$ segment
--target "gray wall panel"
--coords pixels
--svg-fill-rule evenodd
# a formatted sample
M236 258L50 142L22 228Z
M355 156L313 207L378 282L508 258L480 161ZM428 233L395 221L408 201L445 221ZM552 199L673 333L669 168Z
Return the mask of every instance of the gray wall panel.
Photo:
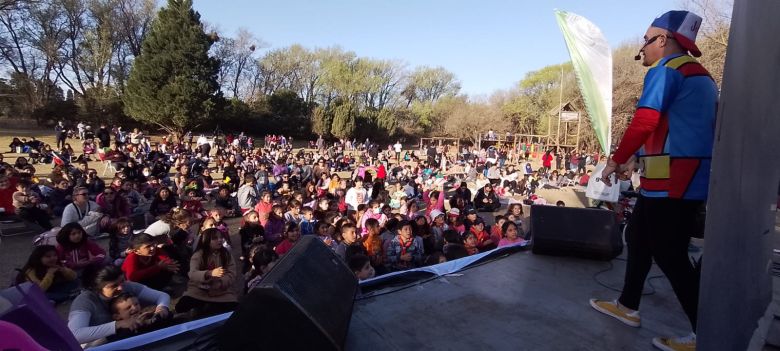
M776 202L778 181L780 177L780 72L780 0L736 0L734 10L718 117L717 134L711 179L699 306L698 350L744 350L771 298L771 280L766 268L771 254L770 238L774 230L775 213L771 205Z

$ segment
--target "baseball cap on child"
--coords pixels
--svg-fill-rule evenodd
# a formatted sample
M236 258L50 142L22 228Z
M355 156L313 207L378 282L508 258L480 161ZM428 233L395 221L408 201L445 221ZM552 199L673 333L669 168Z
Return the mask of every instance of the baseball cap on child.
M438 210L432 210L430 213L431 220L432 219L434 219L438 217L439 216L443 215L444 213Z
M679 43L681 47L688 51L695 57L700 57L701 53L695 42L699 29L702 23L702 18L694 13L687 11L669 11L660 16L653 21L651 25L653 27L669 30L673 35L675 40Z

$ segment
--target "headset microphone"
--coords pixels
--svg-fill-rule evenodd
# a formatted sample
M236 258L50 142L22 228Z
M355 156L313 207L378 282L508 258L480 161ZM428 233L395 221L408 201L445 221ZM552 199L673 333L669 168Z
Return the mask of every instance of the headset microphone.
M641 54L640 56L641 51L641 49L636 56L633 58L638 61L642 59Z

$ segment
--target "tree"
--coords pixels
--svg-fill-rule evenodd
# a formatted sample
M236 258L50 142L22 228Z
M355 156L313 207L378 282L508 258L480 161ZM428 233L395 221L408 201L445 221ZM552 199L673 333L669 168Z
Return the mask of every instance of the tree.
M252 97L254 88L252 79L254 66L256 66L254 57L256 50L268 46L246 29L239 27L236 37L232 38L220 36L213 47L213 55L221 62L218 80L221 86L226 89L230 96L245 99Z
M330 135L331 128L333 120L333 116L324 108L319 106L315 107L312 113L312 132L316 134L324 137Z
M310 120L310 109L308 104L293 91L289 90L279 90L267 98L268 106L272 117L280 128L277 132L299 136L304 136L309 135L311 131Z
M356 121L354 112L351 103L347 101L342 101L333 108L333 120L331 128L331 134L338 138L350 138L354 136Z
M215 39L205 33L198 13L192 9L192 0L169 0L167 7L160 10L147 37L143 42L141 54L135 61L128 81L124 96L125 110L127 114L138 121L156 124L165 130L178 136L182 136L185 130L195 127L207 120L215 113L223 100L217 81L219 61L207 55Z
M444 96L456 96L460 90L461 85L453 73L448 71L442 67L438 67L432 68L427 66L423 66L417 68L414 72L409 75L406 85L403 90L402 93L407 102L407 106L411 105L414 101L433 102Z
M484 102L471 102L466 100L465 97L451 97L442 100L437 106L438 113L444 116L443 122L445 135L464 139L468 139L475 143L478 139L478 136L490 129L501 132L506 129L508 121L501 112L500 107Z

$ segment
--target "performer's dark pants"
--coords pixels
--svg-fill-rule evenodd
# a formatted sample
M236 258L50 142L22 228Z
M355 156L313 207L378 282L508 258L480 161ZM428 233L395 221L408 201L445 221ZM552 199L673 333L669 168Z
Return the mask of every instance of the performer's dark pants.
M668 279L695 332L696 328L699 287L699 275L690 260L688 253L688 247L691 235L695 233L697 213L701 201L660 198L640 197L634 209L626 236L628 256L623 290L618 302L631 309L638 310L645 281L652 266L653 259Z

